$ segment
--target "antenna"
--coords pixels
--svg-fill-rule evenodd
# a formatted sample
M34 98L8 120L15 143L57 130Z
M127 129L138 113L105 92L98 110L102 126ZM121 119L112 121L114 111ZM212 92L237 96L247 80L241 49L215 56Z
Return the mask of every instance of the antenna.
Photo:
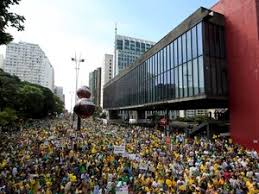
M115 22L115 37L117 34L117 22Z
M115 77L117 69L116 62L117 64L116 58L117 56L116 55L117 43L116 45L117 35L117 22L115 22L115 32L114 47L114 57L113 72L113 77Z

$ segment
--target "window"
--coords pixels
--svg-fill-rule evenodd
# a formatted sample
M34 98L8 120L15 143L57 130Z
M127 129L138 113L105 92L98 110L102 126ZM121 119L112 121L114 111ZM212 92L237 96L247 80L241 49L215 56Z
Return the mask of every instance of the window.
M182 98L183 96L183 82L182 69L182 65L180 65L178 69L179 69L179 75L178 73L179 77L179 97Z
M188 95L188 83L187 85L188 75L189 77L187 70L187 65L185 62L183 65L183 83L184 93L184 97L187 97Z
M178 59L177 48L178 50L177 44L177 40L175 40L174 43L174 65L177 66L178 64Z
M192 52L193 58L196 58L197 56L197 39L196 26L192 28Z
M199 91L199 85L198 70L198 66L197 59L194 59L193 62L193 83L194 91L194 95L198 95Z
M182 46L183 50L182 48L183 58L183 62L184 64L187 60L187 56L186 45L186 33L182 35Z
M173 42L171 43L170 44L170 52L171 64L171 68L174 68L174 46Z
M188 78L187 76L188 84L188 90L189 96L193 96L193 76L192 65L192 61L189 61L188 64Z
M192 49L191 44L192 46L191 41L191 33L190 29L187 33L187 61L191 60L192 58Z
M178 67L176 67L174 71L175 75L174 74L175 82L175 97L178 98L179 96L179 86L178 82L179 84L178 75Z
M169 97L170 99L174 99L175 97L175 81L174 77L175 77L174 73L174 69L171 69L170 72L170 82Z
M204 93L205 91L204 86L205 88L204 83L204 67L203 58L202 56L198 58L199 62L199 85L200 93Z
M182 63L182 40L181 36L177 39L178 41L178 64L181 65Z
M167 59L167 69L168 71L171 67L171 62L170 55L171 57L170 52L170 45L167 46L167 51L166 55Z
M202 55L203 53L203 47L202 32L202 23L199 23L197 26L197 32L198 46L198 56Z
M122 50L123 48L123 41L121 40L117 40L117 49L118 49Z
M157 62L158 72L158 76L161 72L161 65L162 67L161 60L161 51L159 51L157 57Z

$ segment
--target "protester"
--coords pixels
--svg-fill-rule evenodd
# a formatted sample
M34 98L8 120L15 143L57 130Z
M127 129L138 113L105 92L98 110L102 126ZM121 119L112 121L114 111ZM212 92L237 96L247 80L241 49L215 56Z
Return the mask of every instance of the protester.
M115 193L119 191L125 191L129 193L214 193L222 194L233 193L241 194L246 193L259 193L259 171L258 156L255 151L247 151L227 138L215 137L211 140L202 137L188 138L182 133L172 133L170 143L161 131L149 128L133 127L128 128L111 125L104 125L88 120L84 127L79 131L72 130L68 121L60 120L40 126L33 124L34 128L25 128L21 131L13 133L1 133L0 150L0 193L44 193L48 194L91 193L98 194Z

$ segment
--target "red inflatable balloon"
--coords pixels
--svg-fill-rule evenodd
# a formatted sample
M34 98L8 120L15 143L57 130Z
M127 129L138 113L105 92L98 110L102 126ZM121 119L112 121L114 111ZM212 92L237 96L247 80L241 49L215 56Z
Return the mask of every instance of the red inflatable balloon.
M79 99L84 98L90 98L91 94L89 87L85 86L83 86L79 88L76 93L77 93L77 95Z
M89 99L85 98L81 98L81 100L80 98L76 104L75 104L74 108L74 112L81 118L87 118L91 116L94 112L95 108L95 106Z

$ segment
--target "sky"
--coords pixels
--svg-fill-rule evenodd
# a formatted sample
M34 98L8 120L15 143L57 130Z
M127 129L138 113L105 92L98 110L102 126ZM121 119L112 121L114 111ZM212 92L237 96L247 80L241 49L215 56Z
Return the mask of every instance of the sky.
M14 36L14 42L21 41L38 44L45 53L54 68L55 74L55 85L64 87L65 100L66 108L70 111L74 102L74 96L70 94L75 92L75 63L71 61L71 57L76 56L85 59L85 62L80 64L79 85L88 85L89 73L95 69L102 66L102 63L105 53L113 54L114 42L114 27L117 22L118 34L134 37L157 42L201 6L208 8L212 7L218 0L120 0L21 0L19 5L11 7L10 11L23 15L26 19L24 24L25 30L19 33L15 29L9 28L6 30ZM0 46L0 54L5 54L5 46Z

